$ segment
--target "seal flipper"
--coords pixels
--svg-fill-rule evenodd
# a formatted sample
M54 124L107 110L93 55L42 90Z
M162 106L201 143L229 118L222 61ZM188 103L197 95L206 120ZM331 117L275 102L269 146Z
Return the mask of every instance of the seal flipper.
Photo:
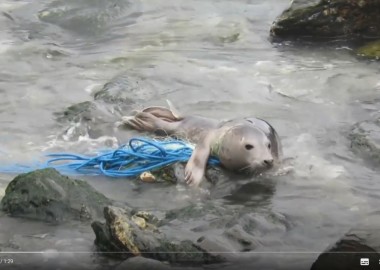
M183 117L169 100L166 100L168 104L169 108L169 109L164 107L158 106L156 106L148 107L142 110L142 112L149 113L165 121L170 122L174 122L183 120Z
M182 120L184 118L181 113L177 110L170 100L167 99L166 101L168 105L170 110L175 118L179 120Z
M173 122L167 121L147 112L140 112L135 115L136 116L131 117L127 116L122 118L124 124L136 130L140 131L153 132L157 132L162 131L168 135L170 135L174 133L176 129L178 124L177 122Z
M177 117L170 109L163 107L155 106L151 106L153 107L148 107L142 110L142 112L151 114L155 116L156 117L168 122L174 122L182 120L182 118Z
M185 182L191 186L197 187L202 182L206 167L211 151L210 139L208 136L201 144L197 144L189 160L186 165L185 170Z

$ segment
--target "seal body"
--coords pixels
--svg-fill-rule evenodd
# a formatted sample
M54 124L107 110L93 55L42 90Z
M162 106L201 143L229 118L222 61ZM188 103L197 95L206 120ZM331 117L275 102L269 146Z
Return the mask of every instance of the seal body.
M183 116L176 110L172 104L168 101L169 105L169 109L164 107L148 107L130 117L123 117L123 123L132 128L140 131L151 132L160 135L173 136L190 141L196 145L191 157L186 165L185 172L185 178L187 183L193 186L197 186L201 183L209 156L212 155L218 157L223 167L232 171L254 173L259 173L269 169L280 162L282 154L282 149L280 139L274 128L267 122L261 119L252 117L231 119L226 121L219 121L212 119L199 116Z

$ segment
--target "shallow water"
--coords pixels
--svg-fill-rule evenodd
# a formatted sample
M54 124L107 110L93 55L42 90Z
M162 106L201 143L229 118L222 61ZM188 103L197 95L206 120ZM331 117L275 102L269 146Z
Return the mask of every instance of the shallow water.
M65 125L57 122L54 114L73 104L93 99L93 92L117 75L124 73L139 81L139 88L128 97L136 102L129 111L149 105L165 105L165 99L170 99L183 113L194 113L222 119L240 116L256 116L266 119L276 128L282 139L285 156L293 159L291 173L243 182L223 181L210 190L210 197L196 194L182 186L153 185L136 183L128 180L115 180L98 177L85 179L110 198L126 202L135 207L162 212L193 206L199 208L199 216L180 216L162 228L167 235L194 240L207 233L239 252L239 246L221 233L227 228L239 226L257 243L254 251L264 253L239 253L238 258L244 266L246 261L274 269L288 266L308 268L319 253L369 213L378 209L380 185L378 173L350 151L350 143L347 138L349 128L356 122L378 113L378 109L370 106L367 101L380 97L379 63L357 59L348 48L296 47L289 44L271 44L268 38L269 28L276 16L287 7L289 1L242 1L138 1L131 3L125 0L99 1L11 1L1 1L0 28L0 120L2 130L0 137L0 162L5 163L28 163L40 158L46 152L60 150L71 152L90 152L116 141L123 142L135 133L123 130L113 133L99 127L103 136L59 137L74 124ZM10 233L11 238L1 242L0 249L6 251L24 251L47 250L72 251L70 244L87 253L81 257L87 267L100 264L93 256L93 237L89 226L74 224L57 228L23 220L1 217L0 240ZM13 175L1 175L0 197ZM26 235L47 234L37 245ZM70 243L63 246L64 239Z

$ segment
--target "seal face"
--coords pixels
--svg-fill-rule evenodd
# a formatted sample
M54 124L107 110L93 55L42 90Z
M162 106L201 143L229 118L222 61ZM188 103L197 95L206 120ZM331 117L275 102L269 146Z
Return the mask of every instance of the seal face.
M274 158L271 152L271 147L272 147L269 137L261 130L253 125L241 124L242 125L233 126L223 134L217 150L211 152L219 158L222 164L228 169L236 171L259 172L263 169L272 167L274 162Z
M127 117L123 117L123 123L132 128L141 131L153 132L160 135L167 135L179 137L190 141L196 144L195 148L185 168L185 179L188 184L194 186L198 186L202 181L209 156L212 155L218 157L221 163L226 169L239 172L254 173L260 173L270 168L279 163L282 155L282 149L280 140L278 135L274 128L267 122L261 119L255 118L239 118L221 122L212 119L195 116L181 116L168 100L169 109L164 107L149 107L144 109L133 116Z

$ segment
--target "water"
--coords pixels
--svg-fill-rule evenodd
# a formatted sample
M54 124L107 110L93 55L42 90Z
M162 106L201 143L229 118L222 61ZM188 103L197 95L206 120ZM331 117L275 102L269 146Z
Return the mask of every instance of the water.
M351 152L347 135L350 128L355 122L370 118L378 110L369 107L367 102L379 97L380 84L378 63L359 60L345 47L296 47L289 44L271 44L268 35L271 22L289 5L286 0L214 1L207 0L177 1L142 1L128 2L124 0L102 1L14 1L4 0L0 5L3 12L0 16L0 142L1 163L17 162L26 163L37 160L45 152L60 150L82 153L123 142L135 133L130 131L111 131L112 124L100 126L97 135L69 136L58 136L75 125L58 123L54 114L74 104L93 99L93 93L114 76L124 73L139 81L139 88L128 97L135 101L130 110L150 105L165 105L165 99L169 99L184 113L194 113L221 119L242 116L259 116L271 122L281 136L285 156L293 159L291 173L245 182L224 181L212 189L210 197L204 197L181 186L142 184L124 180L113 180L102 178L83 178L110 198L129 203L135 207L162 212L196 206L199 210L199 216L179 216L161 229L170 236L194 240L205 234L216 237L236 251L241 251L241 246L226 236L225 231L238 226L255 244L253 251L262 253L238 253L239 262L244 266L247 262L274 269L287 266L308 269L319 253L369 213L377 209L380 187L378 173ZM68 224L58 228L28 221L3 217L0 228L1 250L12 251L72 251L72 246L86 253L80 257L86 267L97 266L102 258L92 254L94 237L88 225ZM0 197L13 175L1 175ZM52 255L45 260L64 263ZM48 234L42 238L26 237L34 234ZM27 258L20 255L17 259L22 263Z

